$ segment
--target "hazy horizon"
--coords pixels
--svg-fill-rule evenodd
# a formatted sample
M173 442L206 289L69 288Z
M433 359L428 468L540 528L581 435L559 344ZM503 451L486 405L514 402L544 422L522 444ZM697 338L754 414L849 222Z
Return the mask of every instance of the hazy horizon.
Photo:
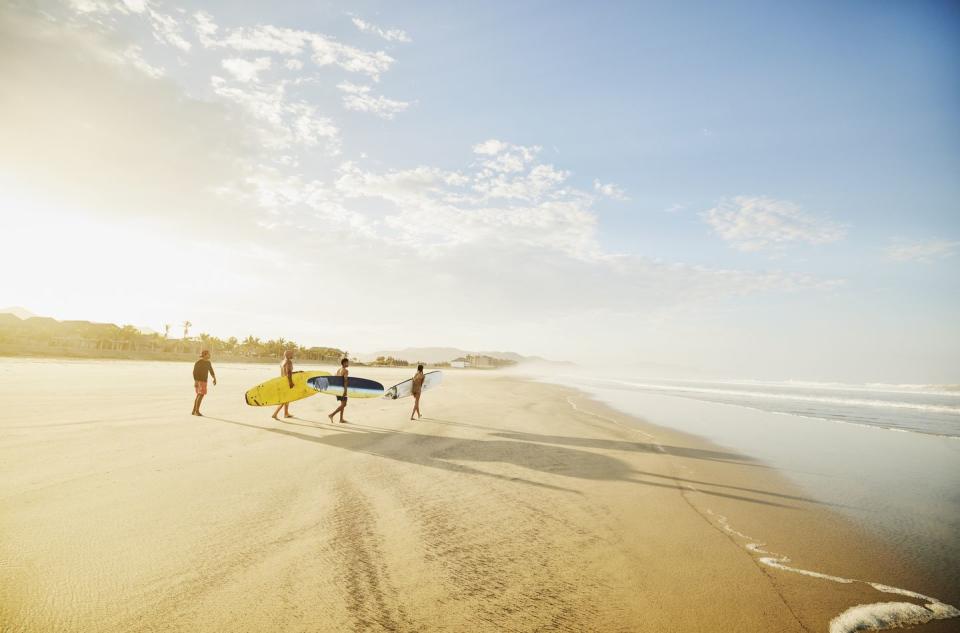
M191 320L193 333L286 338L361 352L421 347L499 350L606 367L660 366L717 377L863 383L960 383L960 60L960 8L948 2L782 6L751 3L695 4L685 10L626 2L590 7L575 4L283 3L248 8L231 3L146 0L39 0L0 7L0 204L5 231L0 305L22 306L39 315L151 327Z

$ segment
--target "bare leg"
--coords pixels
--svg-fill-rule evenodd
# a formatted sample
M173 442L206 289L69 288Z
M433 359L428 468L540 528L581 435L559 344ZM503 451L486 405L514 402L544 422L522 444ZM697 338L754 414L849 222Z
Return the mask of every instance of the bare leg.
M342 402L333 412L328 415L329 420L332 422L334 417L337 413L342 411L343 406Z
M286 418L290 418L294 417L289 412L289 403L284 405L284 417Z
M340 423L344 423L344 415L345 409L347 405L347 400L344 400L341 405L340 410Z
M420 395L419 395L417 396L416 397L415 404L415 408L418 418L422 417L419 406L420 404Z
M196 394L195 401L192 413L192 415L200 415L200 405L203 398L203 394Z
M283 407L285 405L279 405L274 412L271 417L276 420L278 420L278 414Z
M414 415L419 413L419 395L415 395L414 398L414 405L413 410L412 410L410 419L414 421Z

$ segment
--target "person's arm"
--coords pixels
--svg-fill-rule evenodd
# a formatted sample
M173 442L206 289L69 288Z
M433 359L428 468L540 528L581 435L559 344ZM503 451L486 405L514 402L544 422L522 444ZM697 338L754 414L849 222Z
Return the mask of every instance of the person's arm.
M294 384L292 378L292 369L293 363L288 361L285 365L285 370L288 380L289 388L292 389L294 388Z
M343 396L347 396L348 389L349 375L349 370L344 370L343 377L344 387Z
M213 378L213 385L216 386L217 384L217 379L211 362L210 367L210 373Z

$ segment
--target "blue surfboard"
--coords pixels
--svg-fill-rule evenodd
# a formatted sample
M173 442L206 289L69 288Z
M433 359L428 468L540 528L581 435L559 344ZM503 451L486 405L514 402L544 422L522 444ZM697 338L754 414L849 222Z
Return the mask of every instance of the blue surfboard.
M353 398L374 398L381 397L384 393L384 387L381 383L368 379L350 376L348 380L347 396ZM307 380L307 386L318 392L335 396L344 396L344 389L343 376L318 376Z

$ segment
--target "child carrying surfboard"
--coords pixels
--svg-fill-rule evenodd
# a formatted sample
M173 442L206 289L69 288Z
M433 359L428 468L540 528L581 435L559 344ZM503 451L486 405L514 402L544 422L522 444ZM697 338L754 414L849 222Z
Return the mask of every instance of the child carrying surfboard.
M349 378L349 360L345 358L341 360L341 368L338 370L336 376L343 376L343 396L336 396L340 404L328 417L332 423L335 415L338 413L340 414L340 423L344 423L344 411L348 402L348 395L347 397Z
M417 368L417 371L412 380L411 392L414 398L414 405L410 419L414 420L414 414L416 414L418 419L422 417L419 408L421 394L424 380L423 365L419 364Z

